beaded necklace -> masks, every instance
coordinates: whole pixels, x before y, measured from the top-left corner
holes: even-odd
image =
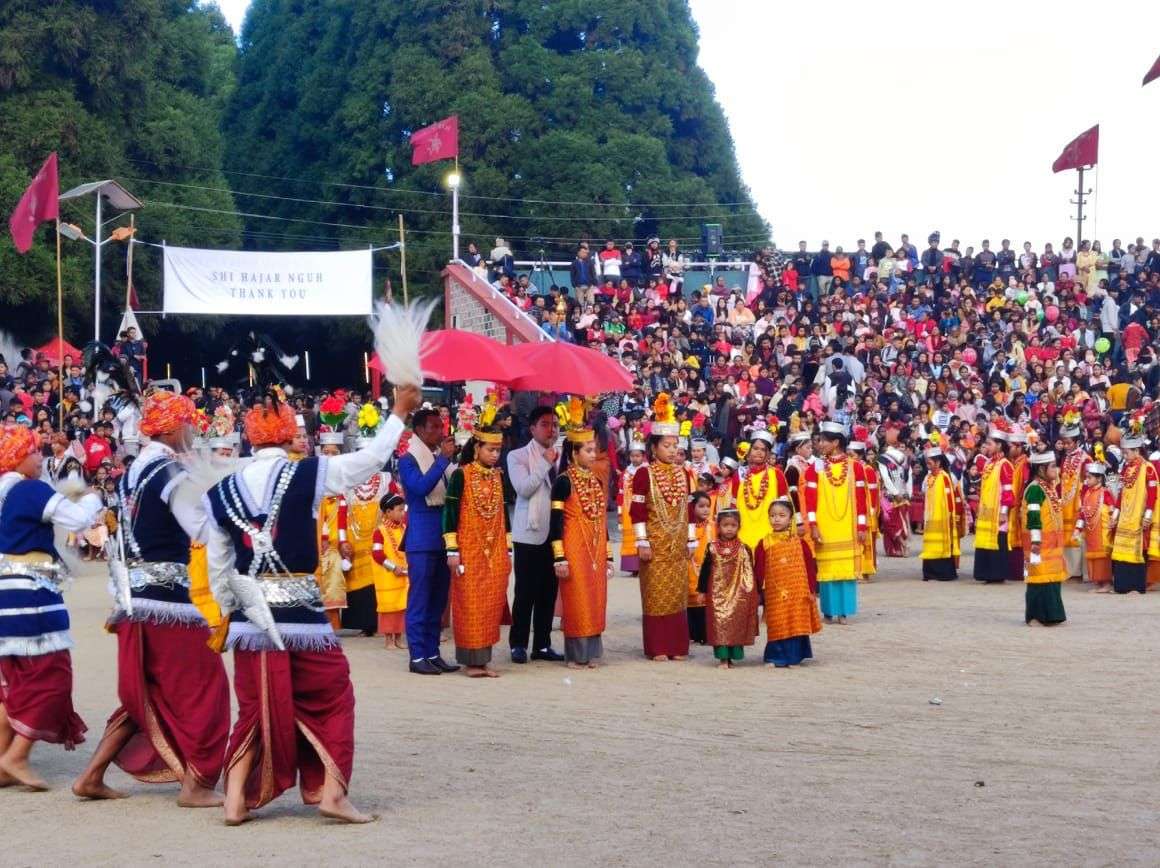
[[[848,494],[842,498],[840,504],[837,493],[847,480],[851,462],[847,460],[847,456],[843,453],[839,459],[827,457],[826,464],[821,475],[830,484],[818,487],[824,491],[825,500],[828,506],[831,518],[836,522],[844,521],[853,499]],[[840,463],[842,472],[836,478],[831,475],[831,468]]]
[[[1143,466],[1143,459],[1137,457],[1128,462],[1121,476],[1122,486],[1123,491],[1134,485]]]
[[[367,502],[376,497],[380,489],[381,481],[381,473],[375,473],[366,481],[354,487],[353,492],[357,500],[363,502]]]
[[[688,483],[685,467],[662,462],[658,462],[650,465],[650,477],[662,496],[667,505],[678,503],[682,505],[687,504],[688,494]]]
[[[248,573],[251,578],[256,578],[259,573],[277,571],[290,575],[289,570],[274,547],[273,537],[284,496],[298,468],[299,464],[282,459],[282,466],[275,470],[277,477],[265,523],[259,528],[256,521],[247,519],[243,500],[237,486],[237,474],[231,474],[218,486],[222,504],[229,519],[250,542],[253,554]]]
[[[749,511],[756,511],[764,501],[768,493],[770,471],[766,468],[760,473],[761,479],[756,497],[754,497],[751,483],[755,474],[751,472],[742,483],[743,497],[746,506]]]
[[[576,494],[583,513],[590,521],[595,522],[599,521],[606,511],[606,496],[604,492],[604,487],[600,479],[588,469],[577,466],[571,466],[566,473]]]
[[[499,473],[493,468],[486,467],[477,461],[464,468],[464,475],[471,494],[472,505],[477,515],[486,522],[493,520],[503,505],[502,486]]]
[[[684,467],[659,462],[650,466],[649,480],[651,499],[654,505],[654,515],[663,532],[675,535],[681,526],[687,524],[686,508],[688,497],[687,479]]]

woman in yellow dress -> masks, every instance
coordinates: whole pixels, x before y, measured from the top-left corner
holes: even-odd
[[[402,551],[402,542],[406,526],[406,505],[403,496],[389,493],[380,500],[381,521],[374,535],[372,557],[378,568],[374,582],[378,620],[378,631],[384,634],[386,648],[404,649],[405,621],[408,587],[406,554]]]
[[[578,398],[573,398],[561,465],[562,469],[552,486],[549,538],[552,546],[555,572],[559,582],[566,661],[569,669],[596,668],[603,654],[602,635],[606,627],[607,586],[611,568],[611,554],[608,546],[606,512],[606,485],[597,472],[597,445],[593,430],[583,426],[583,409]]]
[[[823,468],[812,465],[806,469],[804,498],[807,529],[815,547],[821,608],[825,621],[841,624],[857,612],[857,581],[862,572],[863,555],[868,531],[866,479],[862,464],[845,453],[848,440],[847,428],[838,422],[824,421],[820,427]]]
[[[1063,519],[1058,483],[1060,474],[1053,449],[1030,455],[1031,478],[1024,493],[1023,504],[1026,596],[1025,621],[1030,626],[1034,621],[1046,627],[1067,621],[1061,593],[1062,583],[1068,578],[1064,556]]]
[[[924,451],[927,473],[924,485],[924,524],[922,556],[923,572],[923,581],[952,581],[957,579],[957,560],[960,554],[960,543],[959,530],[962,505],[958,496],[958,489],[950,474],[948,460],[940,446],[931,446]]]

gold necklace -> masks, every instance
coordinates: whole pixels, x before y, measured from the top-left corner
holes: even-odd
[[[473,508],[479,517],[489,523],[495,518],[503,504],[502,487],[499,475],[494,468],[485,467],[477,462],[474,462],[463,470],[470,490]]]
[[[748,474],[742,484],[744,501],[748,510],[753,511],[757,510],[764,501],[768,493],[769,485],[769,471],[766,467],[761,473],[761,481],[756,498],[754,498],[752,488],[751,481],[753,477],[753,473]]]

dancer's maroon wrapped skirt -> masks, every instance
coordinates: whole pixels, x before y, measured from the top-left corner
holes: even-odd
[[[63,745],[67,751],[84,742],[87,727],[74,708],[72,698],[73,677],[70,652],[63,650],[47,654],[31,656],[0,656],[0,698],[14,732],[31,740]]]
[[[127,725],[137,730],[114,760],[123,771],[144,782],[180,782],[188,772],[199,786],[213,789],[221,775],[230,728],[229,683],[221,656],[208,648],[209,627],[180,624],[163,625],[125,620],[114,626],[118,639],[118,694],[121,705],[108,721],[106,733]]]
[[[247,807],[262,807],[293,786],[298,778],[304,803],[319,804],[327,770],[347,789],[353,769],[355,702],[348,662],[340,646],[321,651],[234,651],[235,670],[234,683],[238,706],[238,719],[230,738],[226,775],[251,747],[257,751],[245,784]]]

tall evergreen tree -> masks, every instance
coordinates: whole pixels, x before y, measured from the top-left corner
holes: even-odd
[[[243,211],[328,225],[247,219],[247,229],[322,239],[335,246],[392,239],[397,209],[407,218],[411,282],[433,289],[450,250],[450,207],[444,183],[448,162],[411,167],[410,132],[455,112],[460,118],[462,241],[477,240],[486,255],[493,237],[500,234],[528,259],[544,247],[549,258],[570,256],[577,239],[676,237],[695,248],[701,222],[722,222],[729,246],[747,250],[768,240],[768,227],[756,213],[739,173],[726,123],[707,77],[697,65],[697,32],[686,0],[261,0],[254,0],[242,32],[238,85],[226,114],[227,167]],[[269,235],[256,245],[302,246],[303,239]]]
[[[138,217],[139,237],[176,243],[238,246],[241,226],[220,167],[223,154],[218,120],[233,88],[236,49],[232,33],[216,6],[203,7],[190,0],[128,0],[114,3],[101,0],[8,0],[0,5],[0,142],[0,210],[10,211],[48,152],[59,152],[62,191],[83,182],[115,177],[147,204]],[[19,256],[10,240],[0,241],[0,323],[28,341],[40,340],[55,332],[55,250],[50,228],[43,228],[28,255]],[[91,334],[93,287],[91,246],[65,241],[66,334],[78,341]],[[113,339],[125,291],[124,245],[113,242],[104,248],[103,338]],[[156,308],[160,293],[159,257],[140,248],[135,259],[135,284],[144,305]],[[79,224],[90,237],[93,232],[93,202],[90,198],[62,206],[62,220]],[[207,209],[202,211],[180,210],[162,202]],[[195,329],[200,321],[186,319],[184,326]]]

